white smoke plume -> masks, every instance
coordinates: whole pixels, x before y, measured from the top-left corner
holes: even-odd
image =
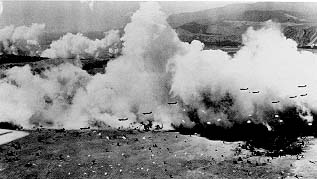
[[[180,41],[175,32],[166,21],[166,17],[156,2],[141,3],[140,9],[131,16],[131,22],[124,28],[122,55],[108,63],[104,74],[89,75],[80,68],[69,64],[65,64],[44,72],[40,75],[32,75],[29,66],[13,68],[5,72],[6,77],[0,80],[0,121],[13,121],[26,127],[38,124],[54,127],[75,128],[90,126],[128,127],[132,124],[150,120],[163,125],[165,129],[170,129],[174,126],[183,125],[189,127],[193,126],[195,122],[191,122],[188,111],[197,109],[198,122],[229,126],[233,123],[248,120],[252,120],[257,123],[262,123],[270,128],[268,124],[269,120],[277,120],[275,112],[282,111],[288,107],[295,107],[300,117],[308,122],[312,122],[312,114],[317,110],[317,95],[313,93],[317,88],[314,72],[317,65],[317,55],[310,52],[298,52],[295,41],[285,38],[277,25],[269,22],[261,29],[257,30],[250,28],[243,36],[243,47],[232,57],[220,50],[203,50],[204,45],[198,41],[194,41],[189,44]],[[95,55],[97,50],[96,41],[92,41],[80,35],[68,34],[58,41],[52,43],[49,54],[54,54],[56,58]],[[105,46],[112,43],[106,40]],[[273,116],[266,115],[268,110]],[[167,104],[171,102],[178,102],[178,104]],[[103,44],[101,39],[97,44]]]
[[[141,5],[140,9],[132,17],[132,22],[127,25],[124,30],[122,55],[115,60],[109,62],[106,69],[106,74],[94,76],[93,80],[87,85],[87,91],[83,91],[76,96],[80,102],[74,104],[75,111],[81,111],[85,110],[86,115],[81,113],[77,118],[95,118],[99,120],[104,120],[106,123],[114,125],[123,125],[117,122],[119,118],[128,118],[127,124],[130,122],[142,121],[155,118],[155,120],[163,124],[166,120],[161,113],[173,109],[163,109],[167,103],[169,90],[168,87],[168,75],[165,70],[168,59],[174,56],[182,44],[178,39],[176,34],[167,23],[165,15],[160,11],[158,4],[146,3]],[[165,127],[170,126],[170,119]],[[145,115],[142,113],[151,113],[153,114]]]
[[[55,127],[62,126],[67,115],[67,111],[71,106],[73,97],[79,88],[84,88],[91,77],[84,71],[79,68],[69,64],[64,64],[49,71],[45,71],[41,76],[37,75],[33,75],[28,65],[23,67],[15,67],[6,71],[6,78],[1,80],[0,89],[1,92],[0,97],[0,109],[1,117],[0,121],[11,121],[21,125],[27,128],[31,128],[33,124],[41,124]]]
[[[25,55],[34,56],[39,54],[40,47],[39,40],[40,36],[44,33],[45,25],[46,24],[39,24],[33,23],[30,27],[24,26],[14,27],[13,25],[4,27],[5,28],[0,29],[0,53],[2,54],[6,54]]]
[[[62,37],[58,40],[51,43],[49,48],[43,51],[41,55],[42,57],[55,58],[87,58],[91,57],[96,58],[102,58],[105,54],[110,53],[119,53],[118,49],[120,48],[120,34],[118,30],[111,30],[105,33],[105,38],[101,39],[92,40],[86,37],[79,33],[77,34],[68,33]]]
[[[256,120],[263,120],[265,109],[279,111],[291,106],[297,107],[299,111],[306,111],[303,119],[312,122],[312,118],[307,116],[311,113],[307,109],[316,110],[317,95],[313,94],[317,89],[315,82],[317,78],[314,73],[317,63],[317,55],[310,52],[298,51],[296,42],[284,36],[277,25],[271,22],[268,22],[262,29],[258,30],[251,28],[243,35],[243,42],[244,46],[232,57],[220,50],[203,50],[203,44],[198,41],[194,41],[189,45],[189,49],[186,55],[180,55],[171,62],[171,69],[173,73],[172,92],[183,100],[186,104],[193,105],[199,109],[199,115],[202,120],[218,123],[228,122],[232,118],[236,120],[246,120],[248,116],[257,116]],[[213,107],[213,105],[221,102],[224,106]],[[228,118],[228,107],[232,113]],[[219,122],[219,118],[224,119]],[[300,87],[303,85],[308,87]]]
[[[12,94],[26,93],[30,92],[35,95],[25,96],[21,97],[25,99],[18,102],[27,101],[20,105],[22,110],[26,110],[24,107],[30,102],[34,108],[27,110],[28,115],[24,114],[26,122],[30,122],[29,126],[23,123],[25,127],[29,127],[33,124],[37,122],[43,125],[47,124],[51,121],[54,127],[61,126],[68,128],[75,128],[79,126],[86,126],[97,121],[103,122],[114,127],[128,127],[130,123],[143,121],[154,118],[161,123],[167,122],[165,128],[171,125],[170,119],[167,119],[168,114],[161,114],[162,112],[179,115],[174,111],[178,109],[163,107],[167,105],[169,89],[168,87],[169,77],[165,70],[168,59],[174,56],[182,44],[178,39],[176,33],[168,24],[165,16],[159,9],[158,4],[146,3],[132,16],[132,22],[125,27],[125,34],[122,39],[124,42],[121,56],[114,60],[109,62],[106,69],[106,74],[98,74],[94,76],[88,76],[79,68],[69,65],[61,66],[62,70],[57,70],[53,69],[44,73],[44,76],[32,76],[29,67],[24,67],[23,69],[17,68],[7,71],[7,77],[3,79],[3,85],[15,88],[17,92]],[[88,40],[81,37],[82,40],[71,40],[70,42],[78,42],[79,44],[74,46],[74,50],[68,50],[71,43],[65,43],[62,39],[52,44],[50,49],[55,49],[55,43],[59,43],[67,45],[63,58],[68,57],[69,54],[82,54],[76,52],[83,52],[88,53],[89,47],[95,47],[97,42]],[[3,120],[8,119],[19,123],[19,117],[10,116],[7,112]],[[77,78],[84,79],[86,85],[79,85],[79,87],[73,87]],[[11,73],[28,73],[31,79],[24,79],[25,77],[21,75],[14,75],[10,78]],[[6,106],[17,101],[11,101],[12,97],[7,98],[3,96],[3,102],[8,103]],[[37,85],[30,85],[33,78],[42,82]],[[58,114],[58,121],[51,118],[56,111]],[[57,73],[54,78],[46,75]],[[62,80],[62,87],[58,79],[63,79],[65,78],[69,80]],[[117,121],[121,118],[129,118],[125,121]],[[26,88],[29,86],[36,89],[35,91]],[[23,83],[16,85],[16,81],[23,81]],[[74,83],[65,83],[71,79]],[[88,44],[81,48],[75,48],[83,46],[81,44]],[[75,78],[76,74],[83,77]],[[42,105],[48,101],[49,105]],[[63,45],[56,45],[56,49],[58,46],[63,47]],[[57,50],[54,52],[59,52],[64,50]],[[42,84],[47,86],[41,88]],[[142,113],[149,113],[147,116]],[[62,74],[60,71],[66,71]],[[68,89],[72,89],[70,93]],[[2,89],[6,91],[4,87]]]

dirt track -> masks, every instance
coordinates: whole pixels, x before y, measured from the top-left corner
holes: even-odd
[[[7,129],[0,129],[0,145],[4,144],[17,139],[20,138],[27,136],[28,134],[27,132],[19,131],[5,130]]]
[[[284,178],[288,176],[295,176],[294,171],[296,156],[277,157],[277,158],[255,156],[250,152],[239,147],[242,142],[233,142],[213,141],[197,136],[182,135],[175,132],[148,132],[126,131],[72,131],[60,132],[46,130],[44,131],[33,131],[27,136],[7,144],[0,146],[0,178],[84,178]]]

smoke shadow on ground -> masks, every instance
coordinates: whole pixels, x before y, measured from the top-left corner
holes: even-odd
[[[4,129],[15,130],[21,130],[22,128],[22,127],[11,122],[0,122],[0,129]]]
[[[187,135],[192,135],[196,133],[211,140],[219,140],[231,142],[238,141],[244,141],[242,148],[248,149],[256,155],[274,156],[291,155],[297,155],[303,152],[305,145],[305,138],[308,136],[317,136],[317,124],[315,121],[310,125],[299,116],[296,107],[290,107],[286,109],[278,112],[279,117],[283,122],[275,120],[268,122],[272,129],[270,130],[262,123],[256,123],[238,122],[234,123],[229,127],[225,127],[214,124],[208,124],[199,122],[197,110],[192,110],[188,112],[188,116],[190,117],[191,121],[195,122],[195,126],[191,128],[188,128],[183,125],[173,127],[182,134]],[[258,153],[255,152],[260,149],[264,149],[264,152]],[[317,117],[317,114],[313,113],[313,117]]]
[[[35,62],[43,60],[47,60],[48,58],[41,57],[35,56],[20,55],[6,54],[2,54],[4,55],[0,55],[0,60],[1,58],[0,65],[9,63],[13,64],[11,63],[21,63],[25,64],[26,63]]]

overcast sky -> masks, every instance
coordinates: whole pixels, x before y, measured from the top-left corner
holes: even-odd
[[[3,11],[0,17],[0,28],[12,24],[17,26],[22,25],[29,25],[32,23],[45,23],[48,31],[58,32],[73,31],[79,31],[83,32],[90,31],[101,31],[121,27],[128,21],[130,16],[139,6],[139,2],[126,2],[112,1],[104,2],[96,1],[93,5],[93,9],[90,9],[89,3],[84,3],[77,1],[3,1]],[[183,2],[177,1],[179,2],[160,2],[163,11],[169,14],[194,11],[219,7],[233,3],[228,1],[223,2],[193,1],[192,2],[188,1]]]

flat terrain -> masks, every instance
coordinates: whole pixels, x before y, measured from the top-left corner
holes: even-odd
[[[251,152],[241,147],[244,142],[227,142],[210,140],[194,135],[182,135],[176,132],[150,131],[152,132],[105,130],[59,131],[46,129],[41,131],[30,131],[28,136],[0,146],[0,178],[14,179],[15,178],[76,178],[285,178],[290,176],[297,177],[294,173],[303,173],[303,167],[314,166],[310,158],[304,161],[302,156],[292,156],[274,157],[256,156]]]

